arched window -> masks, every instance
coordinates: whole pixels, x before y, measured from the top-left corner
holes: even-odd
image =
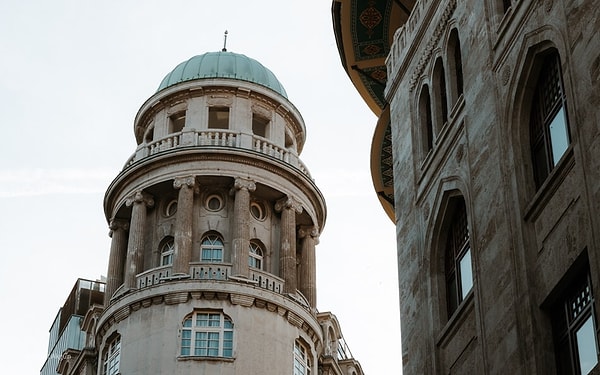
[[[203,238],[201,248],[201,261],[206,262],[223,262],[223,240],[219,235],[215,234],[209,234]]]
[[[249,265],[250,267],[258,269],[262,269],[263,259],[263,254],[264,254],[263,250],[261,246],[258,242],[254,241],[250,241],[249,252]]]
[[[422,142],[425,156],[433,147],[434,134],[433,133],[433,126],[431,108],[431,103],[429,89],[427,85],[424,85],[421,92],[419,100],[419,118],[421,123],[422,135]]]
[[[455,104],[458,99],[463,93],[463,81],[462,60],[462,56],[460,46],[460,42],[457,29],[453,29],[450,34],[448,45],[448,63],[449,73],[452,75],[449,83],[452,103]]]
[[[174,241],[173,237],[167,237],[162,241],[163,243],[161,247],[161,266],[172,265],[173,261],[174,245]]]
[[[293,375],[310,375],[311,371],[311,362],[309,352],[303,344],[297,341],[296,340],[294,347],[294,370]]]
[[[119,370],[121,350],[121,336],[117,334],[106,344],[103,354],[102,359],[102,375],[116,375],[120,373]]]
[[[229,358],[233,357],[233,324],[231,319],[227,316],[219,312],[211,311],[197,311],[186,317],[182,323],[181,340],[181,356],[220,357],[225,357]]]
[[[434,89],[435,101],[435,129],[439,132],[448,120],[448,106],[447,99],[446,80],[444,66],[441,58],[438,57],[435,63],[433,75],[433,81],[432,88]]]
[[[468,227],[468,223],[465,203],[463,197],[453,198],[453,203],[449,206],[450,214],[446,236],[445,259],[446,292],[447,300],[448,318],[452,315],[473,287],[473,278],[470,239]]]
[[[536,78],[531,106],[530,119],[530,141],[536,187],[540,187],[566,151],[570,143],[570,139],[562,80],[560,60],[558,53],[554,48],[540,56],[538,64],[541,68]]]

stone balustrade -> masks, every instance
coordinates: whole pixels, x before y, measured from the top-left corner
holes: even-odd
[[[191,263],[189,275],[184,275],[172,274],[172,265],[157,267],[136,275],[136,284],[139,290],[145,288],[171,281],[187,279],[200,281],[204,280],[217,281],[230,281],[231,264],[223,263]],[[250,277],[246,282],[275,293],[282,294],[284,281],[280,278],[274,275],[264,271],[256,269],[250,269]],[[305,298],[299,294],[298,298],[301,304],[308,306]],[[241,280],[238,278],[233,278],[236,282]]]
[[[139,145],[135,153],[128,159],[123,169],[127,169],[136,162],[150,156],[158,154],[165,151],[186,147],[226,147],[248,149],[268,156],[293,166],[312,179],[308,170],[304,164],[299,160],[298,156],[286,149],[278,146],[266,139],[255,135],[238,133],[232,131],[215,129],[201,130],[192,129],[190,130],[170,134],[163,138],[152,142]]]

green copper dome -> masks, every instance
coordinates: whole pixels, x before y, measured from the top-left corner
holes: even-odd
[[[244,55],[225,51],[211,52],[195,56],[177,65],[162,81],[157,91],[158,91],[182,82],[200,79],[219,78],[224,78],[241,80],[255,83],[268,88],[287,98],[286,92],[282,85],[273,73],[257,61]]]

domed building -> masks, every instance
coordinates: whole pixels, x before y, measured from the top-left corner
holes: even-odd
[[[306,140],[305,124],[299,112],[289,100],[283,86],[271,71],[254,59],[224,50],[192,57],[178,65],[162,80],[157,91],[142,105],[135,118],[134,127],[137,148],[105,192],[104,209],[112,239],[107,277],[102,305],[88,301],[89,311],[80,319],[85,341],[80,347],[66,348],[55,370],[61,374],[275,374],[328,374],[361,375],[361,366],[351,357],[334,314],[317,311],[315,248],[326,219],[325,200],[299,156]]]

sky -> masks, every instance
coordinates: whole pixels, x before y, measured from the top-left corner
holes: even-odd
[[[4,141],[0,151],[0,233],[4,248],[0,270],[0,300],[4,305],[0,322],[3,374],[38,374],[47,356],[48,330],[77,278],[97,279],[106,274],[110,242],[102,205],[104,192],[136,147],[132,124],[139,107],[155,92],[163,77],[179,63],[195,55],[222,49],[224,30],[228,31],[227,50],[254,58],[273,71],[304,118],[307,130],[307,141],[301,157],[327,201],[327,221],[317,247],[317,280],[318,310],[334,312],[353,355],[368,375],[401,374],[401,355],[395,229],[378,202],[371,181],[369,165],[370,144],[377,119],[353,87],[340,62],[331,21],[331,0],[282,1],[266,0],[194,1],[190,0],[100,1],[78,0],[4,0],[0,2],[0,126]]]

